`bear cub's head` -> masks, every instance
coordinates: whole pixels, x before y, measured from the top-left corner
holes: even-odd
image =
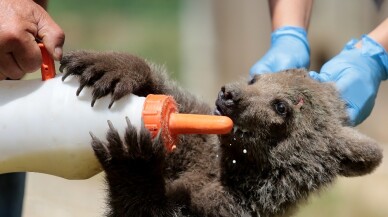
[[[349,126],[345,105],[341,100],[333,84],[325,83],[320,83],[310,78],[306,70],[294,69],[272,74],[257,75],[250,82],[239,82],[228,84],[222,87],[217,99],[215,114],[226,115],[234,121],[234,130],[229,134],[220,136],[222,154],[221,165],[229,172],[228,177],[223,177],[224,181],[236,182],[235,178],[244,174],[255,176],[253,182],[260,188],[255,193],[272,197],[273,204],[268,204],[268,209],[275,209],[284,204],[293,203],[299,199],[307,197],[308,194],[333,181],[337,175],[348,176],[357,176],[369,173],[375,169],[382,159],[382,151],[376,142],[358,132]],[[240,186],[249,185],[249,177],[245,176],[246,180],[240,182]],[[229,175],[235,171],[236,177]]]

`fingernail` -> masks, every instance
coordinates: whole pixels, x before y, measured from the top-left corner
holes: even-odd
[[[62,56],[63,52],[61,47],[56,47],[54,50],[54,59],[58,61],[62,59]]]

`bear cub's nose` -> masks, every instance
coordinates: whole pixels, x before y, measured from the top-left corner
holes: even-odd
[[[223,86],[220,91],[218,97],[220,101],[222,101],[223,104],[228,107],[235,105],[237,102],[239,97],[239,91],[234,88],[231,86]]]

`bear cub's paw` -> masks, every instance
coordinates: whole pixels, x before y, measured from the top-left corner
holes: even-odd
[[[93,98],[91,104],[93,106],[97,100],[107,95],[111,95],[111,101],[109,105],[109,109],[113,104],[114,102],[131,93],[134,93],[146,83],[151,70],[148,64],[143,59],[129,54],[113,52],[100,52],[78,51],[73,51],[64,55],[60,63],[61,64],[59,70],[64,73],[62,80],[65,80],[69,75],[78,77],[80,85],[76,93],[78,97],[84,87],[88,87],[92,88],[92,92]]]
[[[127,124],[128,124],[123,141],[118,132],[110,121],[108,121],[109,127],[110,128],[107,134],[107,142],[103,142],[91,133],[92,141],[92,146],[96,156],[107,174],[117,172],[122,174],[125,173],[139,173],[157,171],[161,171],[161,167],[163,164],[166,152],[163,144],[159,136],[154,139],[152,139],[149,131],[143,127],[138,134],[136,127],[131,125],[127,117]]]

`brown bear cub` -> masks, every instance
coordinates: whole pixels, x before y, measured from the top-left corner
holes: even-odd
[[[146,129],[142,129],[139,134],[129,122],[123,139],[111,122],[106,142],[92,136],[92,146],[105,172],[109,191],[108,199],[109,209],[107,216],[123,217],[168,216],[223,216],[227,217],[244,216],[266,217],[291,215],[300,203],[304,202],[310,194],[331,184],[337,176],[360,176],[372,172],[382,160],[382,152],[377,143],[348,126],[346,110],[333,85],[328,83],[319,83],[311,79],[305,71],[295,69],[273,74],[258,75],[248,82],[240,82],[228,84],[222,87],[216,100],[214,114],[228,116],[234,121],[234,130],[228,135],[180,135],[177,151],[168,154],[159,138],[151,140],[150,134]],[[60,70],[65,72],[63,79],[70,75],[79,77],[80,85],[77,94],[86,86],[93,89],[92,105],[100,98],[108,95],[112,97],[111,104],[130,93],[142,96],[150,94],[164,94],[173,96],[177,102],[180,113],[212,114],[212,108],[169,80],[163,69],[135,56],[122,53],[103,53],[79,51],[66,54],[61,62]]]

